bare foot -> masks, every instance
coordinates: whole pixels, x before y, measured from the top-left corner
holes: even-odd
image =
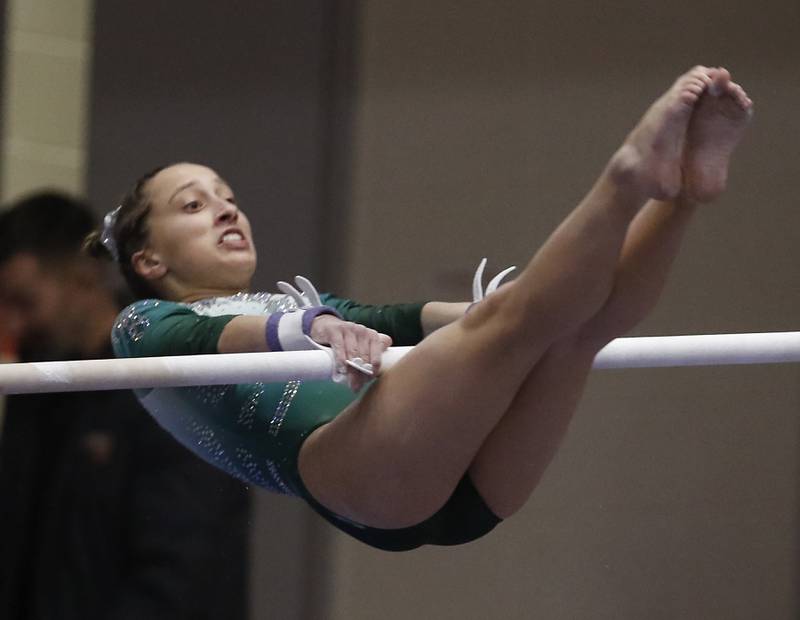
[[[753,103],[739,85],[730,81],[730,75],[726,69],[720,69],[713,77],[712,83],[696,105],[687,133],[683,172],[685,193],[690,198],[699,202],[710,202],[725,190],[730,159],[732,154],[742,137],[752,115]]]
[[[664,200],[677,196],[682,187],[681,165],[687,129],[695,107],[704,91],[711,85],[717,70],[698,66],[680,77],[667,92],[652,105],[611,160],[608,171],[613,181],[640,191],[644,197]]]

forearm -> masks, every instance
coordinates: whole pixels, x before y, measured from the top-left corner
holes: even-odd
[[[424,335],[428,335],[437,329],[457,320],[465,313],[470,304],[466,302],[451,303],[447,302],[434,302],[427,302],[422,309],[420,318]]]
[[[218,353],[259,352],[265,352],[270,350],[265,336],[267,317],[242,315],[234,318],[227,324],[220,335],[217,345]]]
[[[264,352],[270,350],[265,337],[265,333],[267,317],[259,316],[238,316],[229,322],[223,330],[218,341],[217,347],[218,353],[253,352]],[[465,313],[470,303],[465,302],[454,303],[442,302],[428,302],[422,307],[420,318],[422,329],[425,337],[439,328],[455,321]]]

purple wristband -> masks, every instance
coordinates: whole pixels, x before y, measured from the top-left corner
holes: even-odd
[[[315,348],[307,341],[306,336],[310,336],[311,327],[314,319],[323,314],[330,314],[342,319],[341,315],[333,308],[328,306],[314,306],[309,308],[299,309],[288,313],[278,312],[269,315],[265,330],[265,338],[270,351],[276,351],[309,350]]]
[[[278,325],[281,319],[286,313],[282,312],[275,312],[270,315],[267,321],[265,332],[266,342],[270,351],[278,352],[283,351],[278,335]]]
[[[335,316],[340,319],[343,317],[333,308],[328,306],[317,306],[303,310],[302,321],[302,331],[305,336],[310,336],[312,324],[314,319],[323,314],[330,314]]]

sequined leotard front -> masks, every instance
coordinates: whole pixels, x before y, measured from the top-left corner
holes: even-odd
[[[302,441],[315,429],[338,415],[356,396],[346,387],[330,382],[291,381],[281,384],[248,384],[138,390],[136,395],[157,421],[183,444],[201,457],[243,481],[277,492],[293,495],[303,494],[296,463]],[[241,293],[229,297],[213,298],[185,304],[153,299],[136,302],[121,312],[112,332],[112,342],[117,356],[128,357],[216,353],[217,342],[224,326],[237,315],[263,315],[297,308],[294,300],[286,295],[265,293]],[[397,344],[414,344],[422,338],[419,318],[421,303],[390,306],[365,306],[325,294],[322,301],[337,308],[344,317],[370,326],[392,336]]]

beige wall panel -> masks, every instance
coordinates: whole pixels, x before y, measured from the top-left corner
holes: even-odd
[[[94,4],[93,0],[22,0],[14,3],[14,28],[24,31],[78,40],[87,40],[91,34],[91,17]]]
[[[56,188],[79,196],[85,190],[81,166],[61,165],[45,161],[24,158],[7,155],[3,162],[3,176],[6,180],[3,190],[10,196],[18,197],[30,192],[40,190],[46,187]]]
[[[83,90],[86,85],[86,67],[83,59],[71,57],[56,57],[48,54],[16,51],[10,77],[15,87],[14,97],[9,98],[9,139],[19,138],[43,143],[76,148],[81,147],[85,141],[84,107],[87,102]]]
[[[3,102],[3,126],[2,199],[7,202],[24,192],[44,186],[55,187],[78,193],[84,192],[84,169],[86,134],[88,118],[88,80],[91,58],[89,46],[93,4],[90,0],[71,0],[64,2],[49,0],[20,0],[8,4]]]

